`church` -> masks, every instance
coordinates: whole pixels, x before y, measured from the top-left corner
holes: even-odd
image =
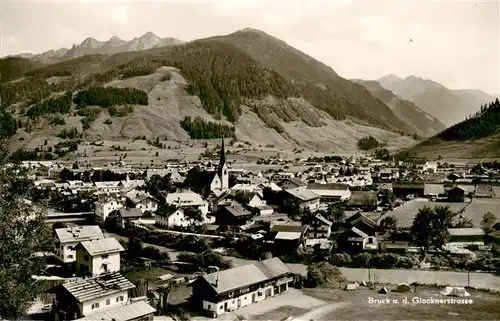
[[[184,181],[184,185],[199,194],[206,197],[210,192],[221,191],[229,189],[229,170],[226,161],[224,141],[222,137],[220,156],[220,158],[217,170],[213,171],[209,171],[203,170],[198,167],[191,169],[188,173]]]

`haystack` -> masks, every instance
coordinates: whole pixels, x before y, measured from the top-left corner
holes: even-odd
[[[378,292],[380,294],[385,294],[389,293],[389,291],[386,287],[382,287]]]
[[[394,292],[405,293],[413,293],[413,292],[410,286],[406,283],[400,283],[395,290],[393,290]]]

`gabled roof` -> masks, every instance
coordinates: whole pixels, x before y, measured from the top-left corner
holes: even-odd
[[[58,238],[61,243],[68,243],[77,242],[95,239],[99,239],[104,238],[104,236],[100,228],[96,224],[91,226],[79,226],[71,228],[64,228],[56,229],[55,232]]]
[[[294,188],[285,190],[286,193],[304,202],[306,201],[313,200],[319,198],[319,195],[303,187],[296,187],[298,188]]]
[[[307,188],[310,190],[340,190],[342,191],[347,190],[349,189],[349,185],[345,184],[333,183],[321,184],[323,183],[312,183],[307,186]]]
[[[201,193],[205,188],[211,184],[214,178],[218,174],[214,171],[207,171],[194,167],[188,172],[183,184],[187,186],[193,190],[193,191]]]
[[[377,205],[378,198],[377,197],[377,193],[373,191],[353,191],[352,193],[351,191],[351,196],[348,201],[347,204],[352,206],[359,205]]]
[[[297,178],[291,177],[290,177],[291,178],[287,178],[283,180],[284,182],[287,181],[298,186],[305,186],[308,184]]]
[[[331,226],[333,223],[328,220],[321,215],[322,214],[317,214],[315,217],[316,219],[329,226]]]
[[[376,222],[371,219],[363,214],[359,212],[344,220],[346,221],[346,224],[353,226],[357,225],[360,222],[362,222],[372,227],[376,227],[377,226]]]
[[[107,296],[129,290],[135,288],[135,285],[118,272],[114,272],[110,273],[102,274],[94,278],[85,279],[74,282],[69,282],[62,285],[62,287],[80,303],[86,302],[90,300]]]
[[[223,206],[223,208],[234,216],[236,217],[243,216],[251,215],[252,213],[246,209],[240,204],[236,202],[233,202],[232,205],[227,206]]]
[[[368,235],[362,231],[355,227],[352,227],[350,231],[354,232],[355,233],[361,237],[366,238],[368,238]]]
[[[105,182],[96,182],[94,183],[97,188],[105,188],[118,187],[120,183],[120,181],[109,181]]]
[[[307,230],[308,227],[304,225],[273,225],[271,229],[271,233],[284,232],[293,232],[302,233]]]
[[[259,199],[261,198],[259,194],[254,192],[242,192],[244,193],[239,192],[241,193],[236,193],[234,196],[237,201],[244,204],[249,203],[253,198],[255,196],[259,197]]]
[[[282,262],[279,258],[270,258],[272,259],[265,260],[251,264],[233,268],[226,270],[201,276],[200,278],[207,282],[217,294],[219,294],[258,283],[287,274],[292,272],[287,265]]]
[[[121,244],[114,238],[108,238],[96,240],[86,241],[79,243],[76,247],[82,247],[92,256],[102,255],[124,251],[125,250]]]
[[[133,208],[127,209],[121,208],[120,210],[119,208],[119,213],[122,218],[139,218],[143,216],[143,215],[142,211],[138,208]]]
[[[145,301],[140,301],[125,305],[121,305],[117,307],[101,312],[93,313],[91,316],[82,318],[75,320],[82,321],[125,321],[137,319],[156,312],[156,310],[152,307]]]

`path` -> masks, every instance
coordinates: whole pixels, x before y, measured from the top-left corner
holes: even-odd
[[[202,234],[187,232],[178,231],[155,228],[151,231],[158,232],[174,234],[189,235],[200,237],[209,238],[219,239],[223,239],[226,237],[217,235]],[[237,236],[233,238],[236,240],[238,240]]]
[[[328,304],[320,307],[311,311],[310,311],[303,315],[293,319],[295,321],[305,321],[316,320],[320,319],[326,314],[332,311],[343,307],[347,305],[347,303],[345,302],[335,302],[337,303]]]

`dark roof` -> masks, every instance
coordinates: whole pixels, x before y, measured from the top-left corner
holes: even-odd
[[[375,227],[377,226],[376,222],[371,219],[363,214],[359,212],[346,219],[346,224],[353,226],[357,225],[359,222],[363,222],[370,226]]]
[[[393,182],[392,184],[392,188],[395,189],[395,188],[402,189],[424,189],[425,187],[425,183],[423,182]]]
[[[328,220],[321,215],[322,214],[317,214],[315,217],[316,219],[329,226],[331,226],[333,223]]]
[[[100,275],[97,277],[88,279],[84,279],[76,282],[67,282],[61,286],[69,293],[79,302],[84,302],[98,298],[99,298],[135,288],[135,285],[118,272],[113,272]]]
[[[283,180],[283,182],[288,181],[298,186],[305,186],[308,184],[304,182],[303,181],[297,178],[291,177],[292,178],[287,178]]]
[[[236,202],[231,203],[233,204],[227,206],[223,206],[223,209],[230,213],[231,214],[236,217],[243,216],[251,215],[252,213],[246,209],[240,204]]]
[[[317,190],[346,190],[350,187],[346,184],[332,183],[325,184],[319,183],[312,183],[307,186],[308,189]]]
[[[122,218],[131,218],[142,217],[143,215],[142,211],[138,208],[133,208],[127,209],[121,208],[120,210],[119,208],[119,213]]]
[[[239,192],[234,195],[234,199],[241,203],[245,204],[251,201],[251,200],[256,194],[260,199],[260,197],[257,193],[253,192]]]
[[[272,233],[279,232],[296,232],[303,233],[307,228],[307,226],[295,225],[274,225],[271,230]]]
[[[183,183],[184,185],[189,187],[193,191],[199,193],[203,192],[204,189],[211,184],[214,178],[217,173],[213,171],[208,171],[202,170],[198,167],[193,167],[187,174],[185,179]]]
[[[351,196],[348,201],[347,204],[352,206],[359,205],[377,205],[378,198],[377,197],[377,193],[373,191],[351,191]]]

